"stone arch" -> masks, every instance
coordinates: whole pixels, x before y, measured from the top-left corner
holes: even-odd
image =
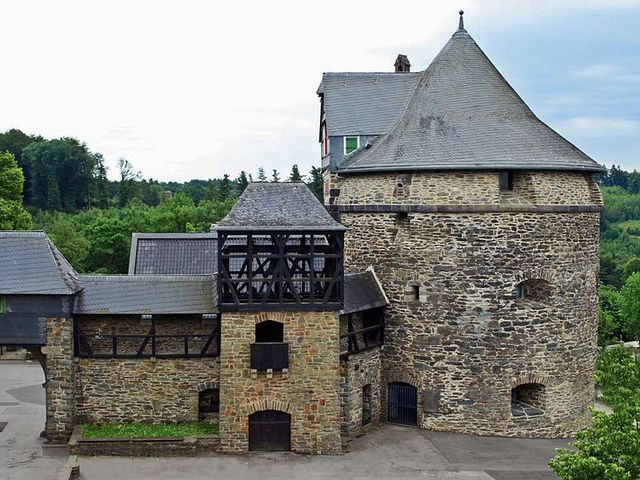
[[[533,268],[535,269],[524,270],[516,273],[514,277],[514,286],[519,284],[528,280],[544,280],[550,284],[554,284],[554,274],[547,269],[543,268]]]
[[[406,370],[399,371],[385,372],[383,380],[385,385],[385,389],[388,383],[392,383],[399,382],[408,384],[413,386],[420,390],[422,385],[422,381],[421,377],[413,372]]]
[[[198,393],[199,393],[206,390],[214,389],[218,389],[219,387],[219,381],[216,379],[212,380],[210,380],[197,385],[196,388]]]
[[[292,415],[291,403],[282,401],[270,399],[260,399],[262,400],[255,401],[248,404],[246,408],[247,410],[247,415],[250,415],[259,411],[268,410],[275,410],[284,412]]]
[[[383,373],[381,392],[381,418],[386,421],[388,416],[388,394],[389,384],[394,383],[405,383],[416,388],[417,398],[417,425],[420,426],[423,416],[422,408],[419,407],[423,402],[423,396],[422,379],[419,375],[412,371],[407,369],[408,370],[395,370]]]
[[[510,389],[515,388],[520,385],[525,384],[540,384],[549,387],[549,378],[545,376],[538,374],[532,372],[532,373],[525,374],[511,379]]]
[[[264,321],[269,321],[269,320],[278,322],[284,324],[286,317],[284,313],[280,312],[263,312],[255,314],[253,317],[255,324],[260,323]]]

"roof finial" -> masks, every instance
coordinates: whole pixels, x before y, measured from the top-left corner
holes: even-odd
[[[464,25],[463,16],[464,12],[465,11],[461,10],[459,12],[460,17],[459,20],[459,30],[464,30]]]

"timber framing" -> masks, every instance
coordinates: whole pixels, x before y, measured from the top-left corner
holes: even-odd
[[[301,311],[342,310],[344,296],[343,267],[344,231],[276,231],[262,230],[237,232],[226,230],[218,231],[218,294],[220,311]]]

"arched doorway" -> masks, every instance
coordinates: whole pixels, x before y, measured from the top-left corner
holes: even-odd
[[[415,426],[417,425],[417,388],[406,383],[398,382],[388,383],[388,414],[387,418],[389,422]]]
[[[254,451],[288,451],[291,447],[291,415],[285,412],[274,410],[264,410],[256,412],[249,416],[249,450]]]

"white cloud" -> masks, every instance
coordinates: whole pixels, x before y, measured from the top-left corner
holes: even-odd
[[[640,133],[640,121],[626,118],[598,117],[576,117],[566,120],[558,125],[558,129],[563,133],[570,136],[591,137],[600,137],[623,136]]]

